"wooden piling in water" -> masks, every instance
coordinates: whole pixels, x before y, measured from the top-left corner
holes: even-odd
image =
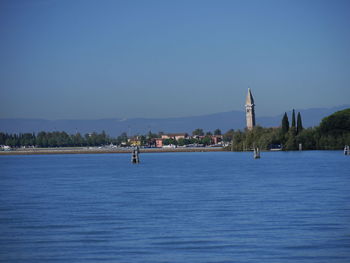
[[[345,145],[344,150],[344,155],[350,155],[350,149],[349,145]]]
[[[139,157],[139,148],[137,147],[133,149],[131,158],[131,162],[134,164],[138,164],[140,162]]]
[[[254,159],[259,159],[260,157],[260,151],[258,147],[257,147],[255,148],[254,149]]]

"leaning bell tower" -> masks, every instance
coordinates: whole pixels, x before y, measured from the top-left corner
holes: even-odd
[[[254,101],[250,88],[248,88],[248,93],[246,99],[245,107],[246,111],[246,125],[248,130],[252,130],[255,125],[255,106]]]

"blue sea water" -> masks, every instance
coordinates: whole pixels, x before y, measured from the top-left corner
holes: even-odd
[[[141,163],[132,165],[128,154],[6,156],[0,156],[0,262],[137,262],[148,263],[165,262],[218,262],[270,262],[318,262],[350,262],[350,158],[339,151],[305,151],[301,152],[263,152],[260,160],[254,160],[251,153],[216,152],[206,153],[149,153],[140,155]]]

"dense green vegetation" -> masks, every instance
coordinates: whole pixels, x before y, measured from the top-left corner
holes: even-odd
[[[268,150],[274,148],[280,148],[284,150],[297,150],[301,143],[304,150],[324,150],[343,149],[344,145],[350,145],[350,109],[339,111],[323,119],[318,127],[304,129],[302,125],[301,115],[298,112],[297,121],[295,121],[295,113],[293,109],[292,124],[290,127],[287,114],[285,113],[281,123],[281,127],[277,128],[264,128],[257,126],[251,131],[234,131],[232,143],[228,150],[239,151],[250,150],[256,147],[258,147],[263,150]]]
[[[60,147],[83,146],[98,146],[106,144],[110,144],[113,140],[103,132],[100,134],[95,133],[87,134],[83,136],[79,133],[73,135],[69,135],[65,132],[59,132],[40,132],[37,134],[32,133],[16,134],[10,134],[0,133],[0,145],[7,145],[13,147],[31,146],[46,147]]]

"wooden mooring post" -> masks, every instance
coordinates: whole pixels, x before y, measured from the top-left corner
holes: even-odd
[[[344,155],[350,155],[350,149],[349,145],[345,145],[344,150]]]
[[[133,149],[132,152],[131,162],[134,164],[138,164],[140,162],[139,157],[139,148],[137,147]]]
[[[255,149],[254,147],[254,159],[259,159],[260,157],[260,150],[257,146]]]

